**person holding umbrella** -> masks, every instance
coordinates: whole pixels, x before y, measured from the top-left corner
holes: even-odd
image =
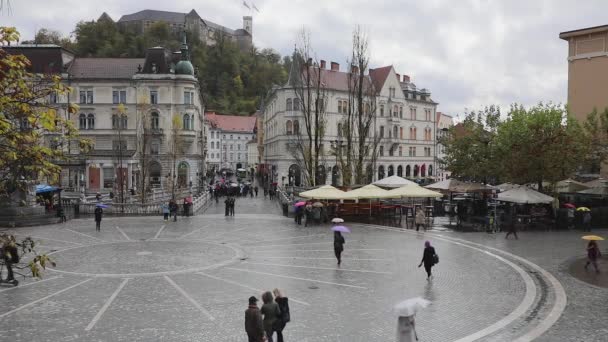
[[[345,240],[343,236],[342,237],[342,232],[343,232],[347,233],[351,231],[346,227],[344,226],[336,226],[332,227],[332,231],[334,231],[334,250],[337,261],[338,266],[342,265],[341,264],[341,253],[342,253],[344,249],[343,245],[345,244]]]
[[[431,302],[425,299],[418,297],[403,301],[397,304],[393,309],[398,318],[396,338],[396,342],[411,342],[419,340],[415,329],[415,314],[419,310],[427,307]]]
[[[593,235],[589,235],[587,236],[583,236],[583,240],[589,240],[587,247],[587,257],[588,259],[584,267],[587,271],[589,264],[592,264],[596,272],[596,273],[600,273],[597,262],[597,259],[602,256],[600,250],[596,241],[599,240],[604,240],[601,237]]]
[[[434,247],[431,246],[430,241],[426,241],[422,259],[418,267],[421,267],[424,263],[425,270],[427,274],[427,280],[429,280],[430,279],[432,275],[431,270],[433,266],[437,263],[438,263],[438,257],[434,248]]]

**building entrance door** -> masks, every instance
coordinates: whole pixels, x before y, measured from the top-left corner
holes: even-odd
[[[89,167],[89,188],[90,190],[99,191],[100,187],[100,169],[95,167]]]

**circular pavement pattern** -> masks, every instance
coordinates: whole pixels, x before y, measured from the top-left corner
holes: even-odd
[[[285,337],[289,341],[394,341],[396,319],[390,310],[397,301],[418,296],[425,297],[434,303],[417,315],[417,331],[421,341],[470,341],[512,332],[513,340],[527,329],[509,329],[510,325],[531,307],[531,300],[541,292],[518,265],[490,251],[464,243],[423,233],[413,233],[349,223],[353,233],[347,235],[342,267],[338,267],[333,253],[333,237],[327,225],[309,227],[299,226],[289,219],[280,216],[276,203],[257,198],[237,200],[236,217],[224,217],[222,205],[213,204],[204,215],[180,219],[176,222],[164,222],[160,217],[104,218],[101,232],[95,232],[93,220],[75,220],[63,225],[18,229],[17,234],[31,236],[57,261],[57,269],[45,271],[43,281],[24,282],[18,288],[0,288],[0,333],[13,341],[70,341],[93,340],[129,341],[246,341],[243,320],[248,297],[278,287],[289,297],[292,321],[286,326]],[[431,240],[441,258],[434,270],[434,278],[428,282],[422,268],[418,268],[425,240]]]

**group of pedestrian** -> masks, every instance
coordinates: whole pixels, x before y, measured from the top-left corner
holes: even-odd
[[[164,220],[164,221],[168,221],[172,216],[175,223],[177,219],[178,206],[176,201],[172,199],[168,203],[168,204],[165,203],[161,204],[161,209],[163,214]]]
[[[275,288],[272,293],[269,290],[262,294],[262,298],[263,304],[260,310],[257,305],[258,299],[254,296],[249,297],[249,305],[245,313],[245,328],[249,342],[273,342],[273,336],[276,331],[277,342],[283,342],[284,338],[282,333],[287,323],[290,322],[290,313],[288,300],[279,289]]]
[[[225,216],[234,216],[235,212],[235,208],[236,198],[231,196],[224,201],[225,205]]]
[[[300,225],[302,224],[302,219],[304,219],[304,223],[305,227],[306,227],[315,223],[319,224],[322,222],[328,222],[329,218],[328,214],[327,209],[324,205],[319,202],[313,203],[312,199],[311,201],[307,201],[305,205],[295,207],[295,214],[294,219],[297,224]],[[319,203],[319,206],[314,204]]]

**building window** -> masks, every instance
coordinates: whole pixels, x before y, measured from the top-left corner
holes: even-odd
[[[416,155],[416,147],[409,147],[409,156],[411,157],[415,157]]]
[[[184,114],[183,117],[183,130],[192,130],[190,118],[190,115],[188,114]]]
[[[384,137],[384,126],[380,126],[380,134],[379,132],[380,138],[382,138]]]
[[[231,141],[232,140],[234,139],[232,133],[230,136]]]
[[[230,150],[232,151],[234,146],[232,145],[234,144],[230,144]]]
[[[241,153],[238,153],[237,156],[237,161],[241,161]]]
[[[288,120],[286,123],[286,134],[288,135],[292,135],[293,133],[293,124],[291,120]]]
[[[213,130],[211,133],[211,138],[215,138],[214,137],[215,132]]]
[[[398,155],[400,158],[402,155],[403,150],[402,146],[399,146]]]
[[[87,119],[87,129],[90,130],[94,129],[95,127],[95,118],[94,114],[88,114]]]
[[[159,128],[159,114],[155,112],[154,111],[151,115],[151,129],[156,130],[160,129]]]
[[[86,115],[84,114],[80,114],[79,117],[79,129],[81,130],[85,130],[86,128]]]
[[[299,124],[298,120],[294,120],[293,127],[294,134],[299,134]]]
[[[81,90],[79,94],[80,96],[80,103],[83,104],[93,104],[93,91],[91,90]]]
[[[396,126],[394,126],[393,131],[393,138],[397,139],[398,135],[398,127]]]
[[[194,96],[194,92],[192,91],[185,91],[184,94],[184,104],[192,105],[193,103]]]
[[[290,98],[286,100],[286,111],[292,111],[292,98],[291,100]]]
[[[158,91],[154,90],[151,90],[150,93],[150,104],[158,104]]]
[[[126,129],[127,127],[127,123],[128,119],[126,115],[119,115],[116,114],[112,115],[112,128],[115,129]]]
[[[384,116],[384,105],[380,105],[380,116]]]
[[[399,116],[402,120],[403,116],[403,106],[400,106],[399,109]]]
[[[211,142],[211,149],[214,149],[214,142]]]
[[[398,113],[398,107],[396,104],[393,109],[393,116],[396,117],[397,117]]]
[[[379,156],[382,156],[380,157],[384,156],[384,146],[380,146],[379,149]]]
[[[112,94],[113,104],[125,104],[126,102],[126,90],[113,90]]]
[[[114,173],[114,169],[110,167],[104,167],[103,170],[103,187],[106,188],[113,188],[114,182],[114,178],[115,174]]]
[[[338,113],[342,113],[342,102],[340,99],[338,102]]]
[[[49,103],[54,104],[56,104],[58,101],[58,97],[56,92],[51,92],[49,95]]]
[[[399,137],[401,139],[403,139],[403,127],[401,127],[399,128],[400,132]]]
[[[234,159],[234,154],[232,153],[230,153],[230,161],[233,161]]]
[[[410,140],[415,140],[417,139],[416,135],[417,137],[417,128],[415,127],[410,127]]]
[[[296,99],[293,99],[293,110],[295,111],[300,110],[300,102],[298,98],[294,98]]]
[[[241,149],[241,144],[237,144],[237,150],[240,151]]]
[[[424,154],[426,157],[430,157],[431,155],[431,148],[429,147],[425,147],[424,150]]]
[[[391,147],[389,147],[388,153],[389,151],[389,156],[392,157],[394,156],[394,149]]]
[[[339,123],[337,125],[337,135],[338,137],[342,137],[342,125],[343,124]]]
[[[116,140],[112,141],[112,149],[115,151],[126,151],[127,149],[127,141],[123,140]]]

